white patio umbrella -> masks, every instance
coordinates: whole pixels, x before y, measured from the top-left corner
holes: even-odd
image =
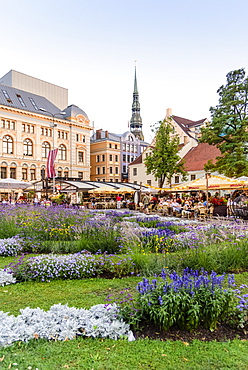
[[[33,184],[28,182],[18,180],[11,178],[0,179],[0,189],[7,189],[12,190],[21,189],[25,189]]]

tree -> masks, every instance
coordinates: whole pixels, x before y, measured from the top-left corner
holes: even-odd
[[[227,82],[225,86],[221,86],[217,92],[219,95],[219,104],[215,107],[210,107],[211,117],[211,123],[201,130],[202,136],[199,142],[205,142],[211,145],[216,145],[221,152],[221,156],[217,157],[215,164],[210,160],[205,166],[205,170],[216,170],[220,173],[230,177],[237,177],[248,174],[248,119],[247,115],[248,103],[248,79],[245,75],[245,69],[239,69],[227,73]]]
[[[156,180],[159,180],[159,187],[162,187],[166,178],[171,185],[171,179],[175,174],[179,174],[183,175],[183,180],[186,180],[186,175],[187,173],[184,168],[184,163],[178,153],[179,139],[178,135],[173,135],[173,129],[171,123],[167,120],[158,122],[159,126],[154,128],[155,134],[155,141],[154,146],[151,147],[151,155],[147,156],[144,161],[147,167],[146,172],[148,174],[153,174]]]

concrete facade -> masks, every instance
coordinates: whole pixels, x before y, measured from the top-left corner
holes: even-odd
[[[61,110],[62,110],[68,106],[68,89],[61,87],[33,77],[27,75],[14,70],[10,70],[7,74],[0,78],[0,84],[12,87],[45,97],[56,106]]]

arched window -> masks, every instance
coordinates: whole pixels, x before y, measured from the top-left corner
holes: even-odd
[[[42,156],[43,158],[47,158],[48,157],[48,153],[49,153],[51,147],[49,143],[47,142],[43,142],[42,145]]]
[[[59,159],[60,160],[66,160],[67,156],[66,153],[67,155],[66,150],[66,146],[62,144],[61,144],[58,149]]]
[[[31,140],[29,139],[25,139],[23,143],[24,145],[23,149],[24,153],[23,151],[24,156],[32,156],[33,154],[33,144]]]
[[[13,154],[13,138],[11,136],[7,135],[3,137],[3,153],[8,154]]]

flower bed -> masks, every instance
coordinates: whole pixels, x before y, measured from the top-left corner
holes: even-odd
[[[34,309],[26,308],[21,310],[21,314],[16,317],[0,311],[0,347],[9,345],[17,341],[27,342],[31,339],[35,339],[44,338],[50,340],[61,340],[63,341],[73,339],[79,336],[83,336],[97,338],[109,338],[113,339],[126,338],[131,341],[135,339],[128,325],[122,320],[116,318],[118,311],[116,305],[112,305],[107,308],[102,304],[91,307],[89,310],[79,309],[65,305],[58,304],[53,306],[47,312],[39,308]]]

